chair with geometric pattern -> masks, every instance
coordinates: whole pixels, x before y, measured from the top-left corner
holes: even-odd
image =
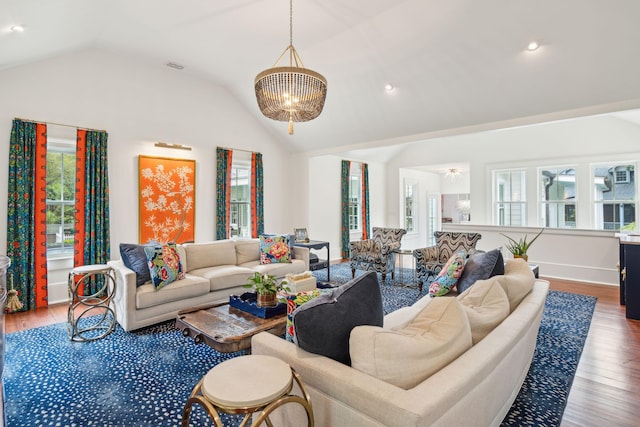
[[[406,229],[396,228],[392,228],[372,227],[372,239],[350,242],[349,246],[350,250],[350,265],[352,272],[352,277],[355,277],[355,270],[373,271],[382,275],[382,283],[385,282],[387,273],[391,273],[392,280],[395,276],[395,260],[396,256],[395,251],[400,248],[402,238],[406,233]]]
[[[477,233],[443,232],[437,230],[434,234],[436,241],[436,245],[424,248],[414,250],[413,255],[416,261],[416,274],[418,283],[419,291],[422,292],[423,283],[427,283],[429,278],[437,276],[451,256],[460,249],[464,249],[468,252],[475,250],[476,242],[481,239],[481,234]]]

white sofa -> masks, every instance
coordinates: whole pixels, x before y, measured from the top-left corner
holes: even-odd
[[[326,357],[304,351],[292,343],[267,333],[257,334],[252,341],[252,354],[271,355],[287,362],[299,373],[311,396],[316,426],[400,426],[498,426],[512,405],[526,376],[533,357],[540,322],[549,285],[546,281],[532,279],[533,286],[518,304],[511,308],[510,313],[481,340],[445,366],[412,388],[404,389]],[[280,411],[279,425],[304,425],[304,415],[293,405],[286,405]],[[426,305],[424,298],[414,305],[385,316],[385,329],[389,323],[398,326],[399,318]],[[495,276],[488,280],[502,281],[511,274],[531,274],[525,262],[506,268],[505,276]],[[505,288],[510,303],[520,297]],[[351,342],[355,338],[352,331]],[[356,328],[374,328],[366,326]]]
[[[185,277],[155,291],[151,281],[136,287],[136,273],[125,266],[122,260],[109,261],[108,263],[116,272],[116,290],[114,300],[117,321],[126,332],[175,318],[179,311],[187,308],[205,306],[217,301],[227,300],[230,294],[238,295],[249,290],[241,286],[248,283],[248,278],[256,271],[273,275],[280,279],[289,274],[301,273],[309,269],[309,248],[293,246],[294,256],[291,263],[260,264],[260,244],[258,239],[239,239],[177,245],[177,250]]]

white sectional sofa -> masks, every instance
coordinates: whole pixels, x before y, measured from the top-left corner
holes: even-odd
[[[282,278],[288,274],[301,273],[309,269],[309,249],[293,246],[294,256],[290,263],[260,264],[260,243],[258,239],[239,239],[177,245],[177,250],[185,277],[157,290],[149,282],[136,286],[136,273],[125,266],[123,260],[110,261],[108,264],[115,270],[116,276],[115,310],[117,321],[125,331],[129,331],[175,318],[178,311],[188,308],[204,306],[217,301],[226,300],[232,294],[238,295],[249,290],[242,287],[255,271],[266,273]]]
[[[468,349],[425,379],[421,379],[406,387],[397,386],[374,375],[317,354],[305,351],[295,345],[271,334],[261,333],[252,338],[252,354],[271,355],[289,363],[300,375],[311,396],[316,426],[390,426],[438,426],[498,426],[512,405],[526,376],[533,357],[540,322],[549,285],[546,281],[536,280],[525,262],[509,260],[503,274],[486,280],[500,283],[508,298],[507,317],[489,329],[486,322],[475,328],[474,338]],[[385,342],[385,334],[403,327],[428,306],[430,296],[426,296],[411,306],[386,315],[383,327],[359,326],[352,330],[349,345],[353,366],[359,365],[354,358],[354,347],[373,344],[373,351],[364,354],[371,360],[377,357],[374,353],[385,353],[398,356],[392,363],[408,365],[406,355],[399,347],[382,349],[378,346]],[[287,420],[284,425],[305,425],[304,414],[293,405],[285,405],[277,415]],[[493,298],[487,293],[480,298],[467,296],[466,310],[483,317],[484,301]],[[354,336],[365,334],[375,337],[371,342],[361,341],[354,346]],[[525,292],[513,284],[528,280],[528,288]],[[410,364],[431,363],[431,358],[414,359]],[[369,365],[369,369],[388,369],[389,360],[386,366]],[[490,319],[500,310],[490,309]],[[478,322],[471,314],[469,320],[471,325]],[[451,302],[459,304],[464,293]],[[481,282],[477,281],[467,293]]]

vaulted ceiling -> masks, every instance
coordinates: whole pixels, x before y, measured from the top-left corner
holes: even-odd
[[[87,48],[111,49],[164,68],[169,61],[185,66],[181,71],[226,87],[258,120],[292,152],[388,145],[520,121],[529,122],[554,116],[570,116],[581,111],[605,112],[628,107],[640,108],[640,56],[637,51],[640,44],[640,2],[636,0],[480,0],[293,0],[293,43],[307,67],[323,74],[329,82],[325,109],[317,120],[296,125],[293,137],[287,134],[287,123],[265,119],[258,110],[253,87],[256,74],[272,65],[289,42],[289,2],[285,0],[0,0],[0,69]],[[527,51],[527,44],[535,40],[541,45],[536,51]],[[24,25],[23,33],[8,31],[12,25]],[[384,91],[387,83],[394,85],[394,91]]]

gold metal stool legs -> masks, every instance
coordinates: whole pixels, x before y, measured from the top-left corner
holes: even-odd
[[[182,415],[181,427],[188,427],[191,413],[194,404],[200,404],[205,410],[216,427],[224,427],[218,410],[230,414],[246,414],[240,426],[244,427],[248,426],[253,414],[259,411],[261,411],[250,426],[256,427],[265,423],[269,427],[274,427],[269,417],[271,413],[283,405],[289,403],[296,403],[301,405],[305,410],[309,427],[314,427],[314,419],[310,396],[307,391],[300,377],[292,367],[291,369],[292,376],[299,388],[302,396],[290,394],[293,388],[293,382],[283,394],[267,404],[254,407],[226,407],[214,404],[202,395],[201,389],[204,381],[204,376],[194,388],[190,396],[185,405]]]

